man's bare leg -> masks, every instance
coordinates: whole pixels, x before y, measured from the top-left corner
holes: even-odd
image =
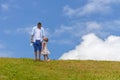
[[[34,52],[35,60],[36,62],[37,60],[37,52]]]
[[[39,51],[39,62],[41,59],[41,51]]]

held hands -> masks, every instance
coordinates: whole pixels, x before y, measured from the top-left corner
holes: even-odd
[[[32,38],[31,41],[32,44],[34,42]]]

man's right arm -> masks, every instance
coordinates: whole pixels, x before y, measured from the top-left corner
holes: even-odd
[[[31,43],[35,42],[33,41],[34,35],[34,29],[33,27],[31,34]]]
[[[35,42],[33,40],[33,37],[35,36],[31,35],[31,43]]]

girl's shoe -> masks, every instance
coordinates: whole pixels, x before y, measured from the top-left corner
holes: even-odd
[[[46,60],[49,62],[50,60],[51,59]]]

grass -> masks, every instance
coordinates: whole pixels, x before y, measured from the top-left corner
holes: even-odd
[[[59,60],[48,62],[35,62],[31,59],[26,59],[20,58],[22,59],[8,58],[0,58],[0,80],[120,80],[120,62],[101,61],[61,61],[63,60],[59,61]]]

